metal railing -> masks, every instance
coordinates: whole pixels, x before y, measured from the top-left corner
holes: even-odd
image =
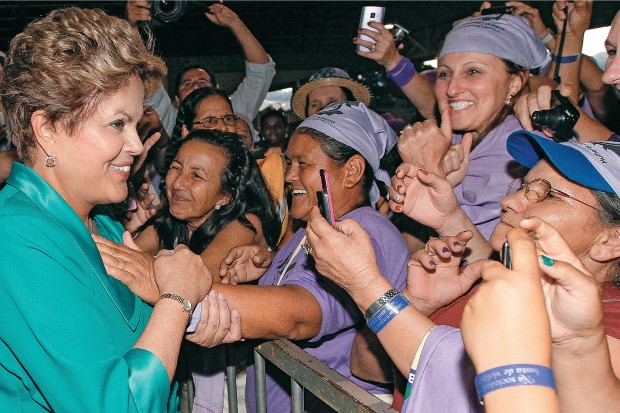
[[[289,341],[283,339],[266,342],[256,347],[254,351],[256,384],[257,413],[267,413],[266,398],[265,358],[272,363],[291,378],[291,407],[293,413],[302,413],[304,409],[304,389],[309,391],[326,404],[340,413],[357,413],[361,412],[376,413],[399,413],[387,404],[366,391],[320,361]]]
[[[291,378],[291,409],[293,413],[302,413],[304,409],[304,390],[311,392],[319,399],[339,413],[399,413],[386,403],[366,391],[286,339],[268,341],[261,344],[254,349],[257,413],[267,413],[265,360],[269,361]],[[237,400],[236,371],[233,351],[233,346],[226,346],[226,382],[228,394],[229,413],[238,413]],[[189,394],[189,401],[190,411],[193,404],[193,384],[191,378],[187,383]]]

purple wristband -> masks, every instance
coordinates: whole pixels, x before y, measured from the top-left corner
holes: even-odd
[[[412,62],[406,57],[402,57],[398,64],[392,69],[386,72],[388,77],[392,79],[399,87],[402,87],[411,81],[414,76],[416,72],[415,68]]]

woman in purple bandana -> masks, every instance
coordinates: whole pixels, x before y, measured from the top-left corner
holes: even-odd
[[[288,243],[281,247],[273,259],[267,251],[254,246],[233,249],[225,261],[220,274],[240,282],[260,277],[259,285],[226,285],[216,283],[215,289],[225,294],[232,308],[238,308],[241,314],[242,336],[246,338],[290,338],[309,353],[371,393],[389,394],[391,388],[355,378],[349,368],[353,342],[359,327],[363,325],[363,317],[347,293],[316,271],[305,236],[305,228],[300,228]],[[305,119],[293,134],[286,150],[287,170],[285,178],[292,192],[291,217],[306,222],[313,207],[317,206],[317,191],[323,190],[319,170],[326,170],[331,188],[334,216],[336,220],[347,218],[357,221],[371,237],[377,261],[390,283],[400,288],[404,287],[408,254],[403,238],[389,220],[372,208],[380,194],[375,180],[389,182],[389,175],[379,167],[379,161],[396,143],[396,135],[384,119],[359,102],[340,102],[328,106],[318,113]],[[271,412],[286,412],[291,410],[290,379],[281,375],[273,366],[267,369],[267,410]],[[254,369],[249,369],[247,375],[246,404],[249,411],[256,411]],[[314,398],[311,394],[306,394],[305,405],[308,411],[327,411],[327,407]]]
[[[519,122],[512,114],[515,101],[527,88],[528,70],[544,64],[547,49],[522,17],[510,15],[491,15],[459,21],[446,37],[444,45],[439,55],[435,93],[441,113],[442,124],[440,129],[432,120],[405,127],[398,144],[400,154],[405,162],[423,166],[428,170],[442,174],[446,174],[456,193],[460,204],[484,237],[488,238],[499,218],[499,201],[505,194],[506,185],[525,173],[512,160],[506,150],[506,140],[510,133],[521,128]],[[451,144],[460,152],[459,159],[464,161],[451,163],[448,155],[442,164],[441,160]],[[424,142],[430,142],[436,149],[430,162],[419,157],[428,147],[420,149]]]

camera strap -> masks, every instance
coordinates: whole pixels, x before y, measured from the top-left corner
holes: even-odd
[[[568,20],[569,16],[568,15],[568,6],[564,7],[565,19],[563,25],[563,29],[560,38],[560,42],[558,51],[557,55],[557,59],[554,74],[554,81],[558,83],[558,85],[561,84],[561,78],[559,75],[560,66],[562,62],[562,58],[563,50],[565,39]]]

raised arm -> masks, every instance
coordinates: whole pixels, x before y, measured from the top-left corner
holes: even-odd
[[[357,37],[352,41],[356,44],[364,46],[372,50],[367,52],[356,50],[356,53],[360,56],[374,60],[385,68],[389,78],[395,82],[424,118],[429,119],[435,119],[436,103],[433,86],[429,79],[425,76],[416,73],[415,69],[410,60],[400,54],[396,46],[391,32],[382,24],[375,22],[370,22],[368,25],[379,31],[378,33],[374,31],[366,29],[359,29],[359,33],[367,36],[373,39],[377,43],[374,47],[372,42],[363,40]]]

